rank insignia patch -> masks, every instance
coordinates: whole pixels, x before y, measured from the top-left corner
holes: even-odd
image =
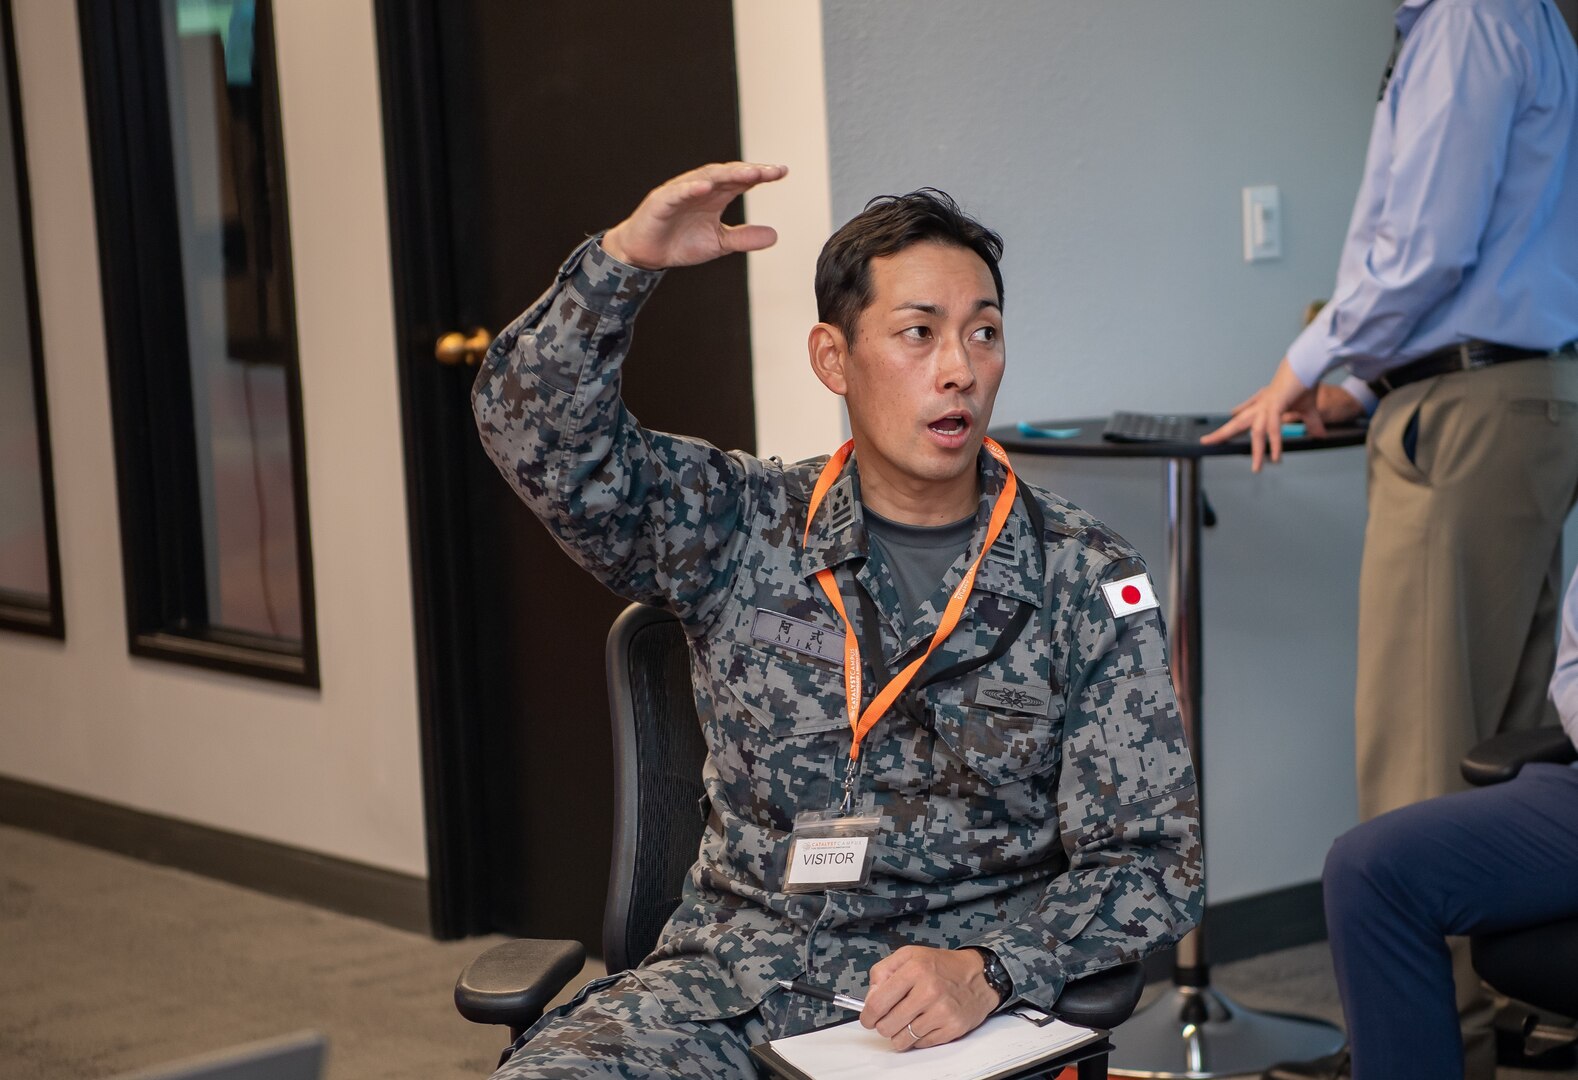
[[[844,531],[853,523],[855,516],[855,502],[853,494],[853,478],[845,477],[829,490],[827,498],[827,530],[829,535],[835,535]]]
[[[989,549],[986,558],[1016,566],[1019,561],[1018,554],[1017,533],[1006,527],[1000,531],[998,536]]]

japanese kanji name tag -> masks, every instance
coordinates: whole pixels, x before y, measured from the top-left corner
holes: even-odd
[[[843,661],[844,632],[824,627],[763,608],[757,608],[753,619],[751,632],[754,640],[836,663]]]
[[[1147,575],[1139,574],[1112,582],[1102,583],[1101,587],[1108,605],[1114,617],[1121,617],[1159,607],[1152,583]]]

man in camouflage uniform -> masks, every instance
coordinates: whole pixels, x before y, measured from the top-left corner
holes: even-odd
[[[1002,370],[1000,240],[935,192],[876,201],[830,239],[817,266],[819,322],[809,342],[813,370],[848,406],[854,454],[813,498],[826,458],[789,466],[642,428],[620,402],[620,373],[637,312],[666,269],[772,244],[771,228],[721,225],[723,207],[755,184],[780,179],[784,168],[737,163],[698,168],[654,190],[625,222],[573,252],[548,292],[497,339],[478,377],[473,402],[484,442],[505,476],[575,560],[621,596],[670,607],[689,634],[697,706],[709,752],[703,776],[712,814],[681,902],[653,953],[637,969],[598,981],[526,1033],[499,1077],[656,1074],[751,1076],[748,1045],[848,1019],[846,1011],[778,988],[778,979],[801,978],[868,1001],[860,1019],[902,1051],[957,1039],[1012,1000],[1049,1009],[1066,983],[1173,942],[1197,920],[1203,895],[1194,782],[1166,659],[1164,630],[1141,559],[1123,540],[1068,503],[1023,483],[988,522],[1014,477],[982,444]],[[798,815],[841,805],[851,775],[854,806],[878,819],[869,882],[807,893],[786,889],[786,855]],[[862,645],[863,705],[932,643],[955,589],[963,615],[851,755],[852,723],[845,695],[846,630]],[[960,547],[920,595],[900,545],[874,542],[885,531],[953,526]]]

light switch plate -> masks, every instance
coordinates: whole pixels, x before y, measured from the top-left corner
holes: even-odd
[[[1246,262],[1257,262],[1280,258],[1282,226],[1279,189],[1275,184],[1242,188],[1244,258]]]

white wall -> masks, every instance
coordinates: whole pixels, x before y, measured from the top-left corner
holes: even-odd
[[[813,283],[817,254],[832,229],[820,0],[775,4],[754,0],[733,0],[742,151],[745,160],[790,166],[788,177],[745,195],[746,220],[776,227],[780,237],[772,248],[747,255],[757,444],[762,454],[777,454],[790,462],[828,452],[847,436],[841,404],[811,373],[806,343],[810,328],[817,322]]]
[[[322,686],[312,691],[127,656],[104,335],[75,5],[49,0],[16,0],[15,18],[31,177],[68,634],[64,644],[0,633],[0,773],[149,811],[423,876],[426,872],[406,527],[374,29],[370,0],[276,0],[275,12],[299,336]]]
[[[1225,0],[1209,4],[1157,4],[1139,0],[884,4],[869,0],[824,0],[824,23],[832,219],[845,221],[873,194],[935,184],[1004,234],[1008,367],[995,422],[1104,415],[1113,409],[1225,411],[1268,377],[1310,299],[1327,296],[1360,169],[1379,78],[1390,47],[1390,0],[1332,0],[1314,5]],[[1355,820],[1352,719],[1356,570],[1364,512],[1361,450],[1308,455],[1256,479],[1236,460],[1208,463],[1203,476],[1222,523],[1205,539],[1205,759],[1210,897],[1217,902],[1315,878],[1330,839]],[[1128,536],[1162,570],[1162,477],[1160,464],[1064,464],[1024,458],[1024,474],[1079,502]],[[1240,187],[1280,184],[1285,215],[1283,260],[1250,266],[1241,259]]]

